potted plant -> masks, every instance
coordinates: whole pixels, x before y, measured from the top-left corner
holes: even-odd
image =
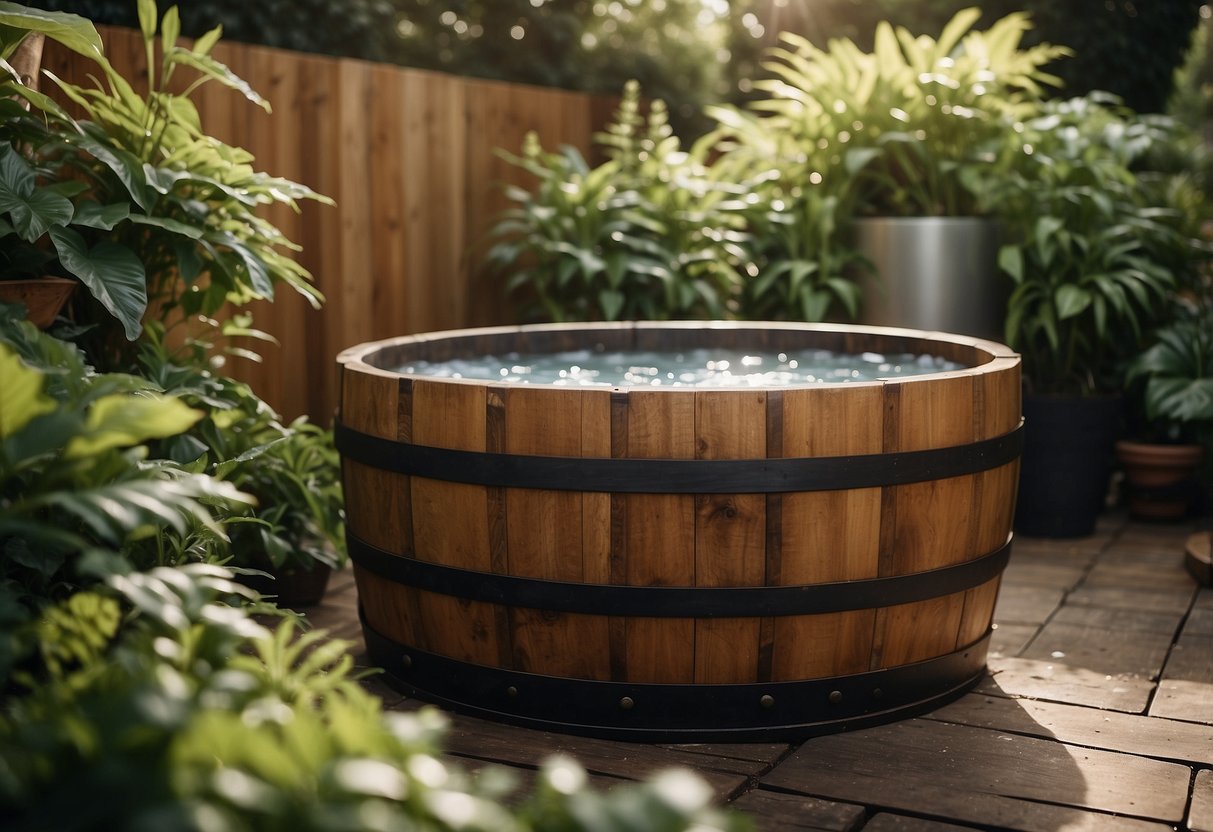
[[[777,77],[755,84],[769,95],[753,104],[770,132],[790,136],[800,158],[813,160],[811,173],[840,195],[841,217],[857,216],[855,235],[858,252],[874,265],[877,278],[865,280],[862,321],[998,336],[1003,315],[1001,283],[996,273],[997,224],[989,218],[994,184],[1025,152],[1012,127],[1035,108],[1042,86],[1060,83],[1041,68],[1068,50],[1044,44],[1024,50],[1018,46],[1030,23],[1023,13],[1008,15],[983,32],[972,29],[981,12],[970,8],[957,13],[938,37],[916,36],[882,22],[876,30],[874,50],[866,53],[848,39],[833,40],[823,51],[797,35],[783,35],[787,48],[775,49],[767,66]]]
[[[1000,250],[999,265],[1013,282],[1004,329],[1007,342],[1022,353],[1025,378],[1026,443],[1022,463],[1015,527],[1024,533],[1051,536],[1081,536],[1091,533],[1106,496],[1112,446],[1120,428],[1121,409],[1119,368],[1175,285],[1173,273],[1155,256],[1162,250],[1186,245],[1173,212],[1150,197],[1131,167],[1153,143],[1166,141],[1172,125],[1123,111],[1109,96],[1096,95],[1044,105],[1041,115],[1023,124],[1022,140],[1034,149],[1026,164],[1006,180],[1002,213],[1012,239]]]
[[[331,433],[301,417],[288,424],[247,385],[214,371],[203,359],[210,345],[191,340],[175,347],[166,342],[164,326],[150,321],[140,345],[140,371],[161,391],[175,396],[204,415],[187,430],[156,445],[155,452],[181,465],[196,468],[253,496],[257,506],[228,518],[228,565],[242,570],[242,580],[262,594],[274,597],[279,605],[294,608],[319,603],[333,570],[345,564],[344,514],[338,457]],[[235,316],[225,327],[226,334],[248,334],[249,316]]]
[[[55,92],[85,114],[79,119],[14,73],[0,77],[0,253],[6,275],[25,277],[37,270],[81,281],[89,291],[72,299],[72,320],[93,326],[85,337],[90,360],[104,369],[132,369],[139,349],[134,345],[149,307],[163,320],[190,321],[214,317],[225,304],[273,297],[275,284],[286,283],[318,305],[321,299],[305,270],[283,252],[294,245],[258,214],[259,207],[279,202],[296,208],[298,199],[329,201],[302,185],[255,171],[248,153],[204,134],[190,94],[204,83],[219,83],[234,89],[258,106],[270,106],[210,53],[221,34],[217,28],[196,40],[189,49],[179,44],[177,8],[168,9],[158,30],[155,3],[141,2],[139,14],[148,61],[147,90],[140,94],[110,66],[93,25],[81,17],[4,3],[0,8],[0,56],[11,52],[25,39],[42,33],[96,62],[99,75],[88,87],[49,76]],[[176,92],[183,73],[196,76],[183,92]]]
[[[258,507],[244,512],[232,529],[232,566],[265,569],[317,565],[313,577],[342,562],[341,505],[336,459],[328,432],[304,423],[287,425],[247,387],[216,372],[227,357],[216,350],[215,327],[224,335],[253,333],[250,319],[238,316],[220,325],[215,319],[224,307],[273,296],[276,285],[287,284],[317,304],[321,301],[306,271],[283,252],[296,247],[259,214],[262,206],[277,203],[295,207],[301,198],[329,201],[304,186],[256,171],[249,153],[206,135],[189,94],[203,83],[216,82],[235,89],[258,106],[270,106],[210,53],[220,34],[215,29],[186,48],[177,43],[178,11],[171,7],[157,24],[155,3],[146,0],[137,6],[148,62],[147,90],[141,94],[107,62],[95,29],[83,18],[0,3],[0,38],[43,32],[97,62],[100,79],[85,87],[50,76],[53,88],[85,114],[79,119],[14,75],[6,81],[0,111],[0,258],[7,258],[2,274],[24,273],[17,264],[78,279],[90,291],[70,304],[71,330],[92,366],[138,374],[152,390],[173,395],[207,412],[187,433],[163,441],[163,455],[192,470],[204,471],[257,492]],[[189,86],[181,85],[181,73],[193,73]]]
[[[100,55],[100,40],[87,20],[70,15],[47,12],[35,13],[7,4],[0,11],[0,139],[0,230],[0,300],[25,305],[29,318],[42,328],[48,328],[80,280],[107,308],[122,320],[129,331],[146,308],[145,277],[142,264],[128,251],[112,245],[89,249],[81,232],[104,226],[109,230],[128,220],[129,193],[101,204],[85,179],[62,174],[65,161],[55,133],[41,119],[27,115],[32,101],[59,114],[58,106],[38,93],[37,83],[44,33],[69,48],[87,55]]]
[[[1123,439],[1116,443],[1117,456],[1125,472],[1130,513],[1138,517],[1153,519],[1176,519],[1183,516],[1194,501],[1194,493],[1199,493],[1195,477],[1213,431],[1213,315],[1206,310],[1203,314],[1179,320],[1157,330],[1151,345],[1130,364],[1126,375],[1131,390],[1140,391],[1145,420],[1144,428],[1133,440]]]

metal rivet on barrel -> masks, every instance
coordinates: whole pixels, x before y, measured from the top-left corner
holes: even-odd
[[[835,691],[831,691],[828,698],[830,703],[835,704],[840,704],[843,700],[843,696],[842,692],[838,690],[833,690]]]
[[[518,689],[514,686],[508,686],[505,691],[507,695],[512,698],[516,697],[518,694]]]
[[[411,656],[407,655],[402,655],[400,662],[401,666],[406,670],[411,668],[413,663]]]
[[[882,699],[884,695],[883,689],[879,688],[875,688],[872,693],[873,699]]]
[[[634,700],[630,697],[625,696],[620,699],[619,703],[619,707],[624,710],[629,710],[633,708],[634,704]]]
[[[775,701],[773,696],[767,694],[760,697],[760,705],[764,708],[770,708],[774,706]]]

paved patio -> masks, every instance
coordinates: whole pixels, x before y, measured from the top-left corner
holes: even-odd
[[[727,803],[753,816],[760,832],[815,830],[881,832],[937,832],[960,829],[1127,832],[1174,829],[1213,832],[1213,588],[1201,587],[1183,567],[1184,542],[1194,527],[1147,525],[1110,514],[1092,537],[1076,540],[1018,539],[1001,590],[987,676],[978,688],[952,704],[913,720],[796,743],[649,746],[557,735],[454,716],[447,755],[470,770],[494,763],[518,770],[524,782],[541,759],[558,751],[576,756],[603,788],[677,764],[697,770]],[[312,623],[362,647],[352,573],[336,575],[323,604],[308,611]],[[392,709],[414,709],[421,705],[374,680],[372,687]]]

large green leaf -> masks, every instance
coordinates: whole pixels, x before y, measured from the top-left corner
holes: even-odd
[[[998,254],[998,266],[1018,284],[1022,283],[1024,274],[1023,252],[1020,247],[1013,245],[1006,245],[1001,248]]]
[[[74,51],[100,62],[104,61],[102,41],[92,23],[86,19],[77,15],[31,8],[11,2],[0,2],[0,25],[11,29],[38,32]],[[9,33],[5,31],[3,41],[6,48],[16,45],[10,41]]]
[[[249,84],[238,76],[222,63],[207,55],[199,54],[177,46],[165,57],[172,62],[189,66],[206,76],[240,93],[251,102],[259,106],[267,112],[271,112],[271,106]]]
[[[1147,386],[1145,398],[1149,418],[1165,418],[1179,422],[1213,422],[1213,378],[1164,378],[1151,378]]]
[[[95,402],[90,410],[82,433],[69,443],[66,454],[69,458],[82,458],[113,448],[132,446],[153,439],[165,438],[184,432],[199,420],[203,414],[190,408],[177,398],[149,394],[135,395],[118,394],[103,397]]]
[[[153,202],[153,197],[149,192],[142,162],[128,151],[110,145],[104,139],[87,132],[80,135],[72,137],[72,141],[109,168],[125,186],[134,202],[145,210],[149,210]]]
[[[129,216],[129,205],[122,203],[103,205],[91,200],[81,202],[77,207],[72,221],[74,225],[89,227],[109,231]]]
[[[55,402],[43,393],[43,377],[41,373],[25,365],[14,351],[6,344],[0,342],[0,388],[5,392],[0,398],[0,441],[23,429],[32,419],[55,410]]]
[[[79,278],[102,305],[122,323],[127,339],[134,341],[142,331],[141,321],[147,306],[146,276],[143,265],[130,249],[115,243],[103,241],[90,250],[80,234],[68,228],[52,228],[50,234],[61,263],[67,271]]]
[[[191,521],[210,527],[214,525],[213,517],[201,501],[247,502],[247,497],[229,484],[201,475],[193,475],[174,479],[154,478],[128,481],[86,489],[56,491],[30,501],[24,507],[27,511],[49,506],[54,506],[76,517],[99,539],[111,544],[120,544],[136,531],[145,526],[166,526],[183,533]]]
[[[0,143],[0,213],[8,214],[13,228],[26,242],[35,242],[52,227],[65,225],[72,220],[73,208],[71,201],[55,191],[37,187],[34,171],[26,161],[9,145]]]
[[[1081,314],[1092,303],[1092,294],[1087,290],[1071,284],[1064,284],[1057,289],[1054,299],[1056,306],[1056,312],[1058,320],[1064,320]]]
[[[624,305],[625,299],[624,295],[620,292],[612,289],[604,289],[599,294],[599,303],[605,320],[610,321],[616,320]]]

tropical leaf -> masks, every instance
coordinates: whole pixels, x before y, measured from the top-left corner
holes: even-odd
[[[63,267],[81,280],[100,303],[121,322],[127,338],[134,341],[142,330],[142,318],[147,306],[146,278],[143,265],[129,248],[106,240],[89,249],[82,235],[68,228],[51,228],[50,236]]]
[[[34,170],[10,145],[0,143],[0,212],[9,215],[12,227],[21,238],[28,242],[35,242],[54,227],[64,226],[72,220],[74,210],[70,200],[52,189],[36,187]]]
[[[18,30],[39,32],[73,51],[99,62],[104,62],[103,44],[93,24],[86,19],[74,14],[36,9],[10,2],[0,2],[0,26]],[[17,44],[5,38],[5,59],[9,56]]]
[[[115,394],[103,397],[93,403],[81,433],[70,442],[66,450],[66,457],[79,459],[111,449],[139,444],[151,439],[167,438],[186,431],[204,415],[201,411],[193,410],[176,398],[152,394],[132,395]]]
[[[55,401],[43,393],[43,375],[23,363],[19,357],[7,344],[0,342],[0,387],[5,393],[0,398],[0,440],[6,440],[24,428],[32,420],[41,415],[52,412],[56,406]]]
[[[166,60],[194,68],[205,76],[240,93],[248,100],[269,113],[271,109],[269,102],[262,98],[249,84],[234,73],[227,66],[208,55],[176,47],[166,56]]]

